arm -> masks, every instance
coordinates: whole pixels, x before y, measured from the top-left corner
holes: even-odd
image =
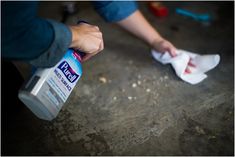
[[[2,21],[2,56],[9,59],[14,60],[23,60],[32,64],[37,67],[49,67],[53,66],[62,58],[69,47],[82,50],[87,53],[92,53],[86,56],[85,60],[97,53],[103,49],[103,43],[102,34],[96,26],[85,24],[74,26],[67,26],[61,23],[51,20],[42,19],[36,16],[37,6],[37,2],[3,2],[2,7],[2,15],[4,15]],[[91,42],[94,44],[87,44]]]
[[[175,50],[176,48],[168,41],[163,38],[147,21],[144,17],[139,10],[138,10],[126,18],[122,20],[117,22],[118,25],[135,35],[143,40],[152,47],[158,51],[163,53],[167,51],[173,56],[175,56]]]
[[[2,23],[2,57],[12,60],[19,60],[23,61],[28,62],[38,67],[49,67],[54,65],[63,55],[67,48],[71,42],[71,33],[69,29],[64,25],[51,20],[47,20],[37,17],[37,2],[3,2],[2,7],[2,13],[4,16]]]
[[[114,22],[131,33],[135,35],[143,40],[152,47],[158,51],[163,53],[167,51],[173,56],[175,56],[175,47],[168,41],[163,38],[150,24],[144,17],[138,9],[137,4],[133,1],[124,1],[126,2],[120,1],[95,1],[97,2],[93,2],[94,7],[99,14],[108,22]]]

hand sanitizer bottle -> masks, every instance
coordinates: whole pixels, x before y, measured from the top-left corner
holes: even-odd
[[[81,52],[76,51],[72,49],[68,49],[64,56],[54,67],[50,68],[42,69],[38,69],[28,81],[23,86],[19,91],[18,96],[21,101],[38,117],[45,120],[51,120],[55,118],[68,98],[76,84],[80,78],[82,74],[81,58],[85,55]]]

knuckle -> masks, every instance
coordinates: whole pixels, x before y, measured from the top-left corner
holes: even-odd
[[[103,42],[100,47],[100,51],[102,51],[104,48]]]
[[[95,29],[99,30],[99,27],[98,26],[94,26]]]
[[[101,38],[103,38],[103,35],[101,31],[100,34]]]
[[[98,43],[96,46],[96,50],[99,50],[100,49],[100,45]]]

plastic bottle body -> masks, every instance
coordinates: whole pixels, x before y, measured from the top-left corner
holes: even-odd
[[[79,53],[71,49],[69,49],[64,56],[54,67],[50,68],[42,69],[38,69],[30,79],[21,89],[18,95],[21,101],[37,116],[42,119],[47,120],[51,120],[55,118],[68,98],[81,76],[82,75],[81,56]]]

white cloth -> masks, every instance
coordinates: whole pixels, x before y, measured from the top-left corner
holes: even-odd
[[[183,80],[191,84],[196,84],[207,78],[207,75],[204,73],[212,69],[218,65],[220,60],[220,56],[218,54],[210,55],[199,55],[195,53],[184,51],[186,50],[179,50],[179,48],[176,52],[177,56],[172,58],[169,54],[170,53],[161,53],[157,52],[154,50],[151,51],[153,56],[155,59],[163,64],[171,64],[175,71],[177,76],[181,78]],[[188,66],[188,65],[190,59],[191,57],[191,61],[195,66],[196,67]],[[190,69],[191,73],[185,73],[185,69],[188,67]]]

